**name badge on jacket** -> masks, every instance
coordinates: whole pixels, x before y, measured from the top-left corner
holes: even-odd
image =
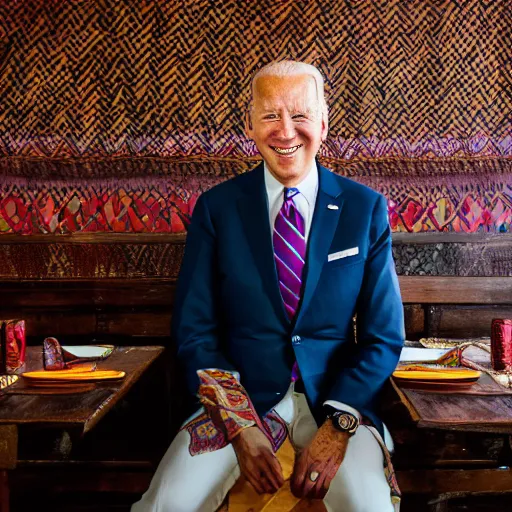
[[[359,254],[359,247],[355,247],[348,249],[334,253],[328,255],[328,262],[334,261],[343,258],[356,255]]]

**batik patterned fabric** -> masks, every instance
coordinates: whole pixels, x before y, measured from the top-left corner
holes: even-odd
[[[233,373],[216,369],[198,370],[197,373],[200,383],[198,394],[201,403],[208,413],[216,427],[221,431],[229,442],[244,429],[256,425],[261,426],[261,422],[248,395]]]
[[[217,429],[209,415],[205,412],[192,419],[181,428],[187,430],[190,436],[189,452],[193,456],[208,452],[212,452],[225,447],[229,444],[222,430]],[[273,409],[265,415],[261,423],[263,427],[262,431],[270,441],[274,453],[277,451],[287,437],[287,429],[286,424],[282,418]]]
[[[6,372],[13,372],[20,368],[25,362],[26,341],[25,332],[25,320],[10,320],[2,321],[0,320],[1,331],[0,336],[2,339],[5,334],[5,342],[3,339],[0,348],[0,373]],[[2,368],[3,362],[5,362],[5,368]],[[5,355],[1,352],[5,351]]]
[[[161,169],[155,164],[154,172],[171,173],[173,178],[148,177],[144,179],[120,180],[81,180],[64,181],[60,179],[36,180],[6,176],[0,183],[0,234],[59,234],[103,232],[108,233],[185,233],[197,199],[201,193],[229,177],[245,172],[260,163],[256,161],[210,162],[208,166],[199,164]],[[367,162],[360,168],[347,163],[323,160],[319,161],[338,174],[347,176],[378,191],[387,197],[390,224],[393,232],[415,233],[424,232],[499,233],[512,231],[512,160],[502,162],[496,160],[476,163],[461,163],[460,168],[447,175],[437,172],[433,162],[428,162],[428,166],[410,169],[414,162],[395,162],[392,169],[384,163],[377,165]],[[216,173],[208,174],[205,168],[220,170]],[[33,167],[31,172],[40,173],[40,169]]]
[[[199,393],[199,400],[205,408],[205,412],[194,418],[181,428],[188,431],[191,437],[189,449],[192,456],[222,448],[244,429],[257,425],[270,441],[275,453],[286,437],[287,433],[286,424],[274,410],[270,411],[261,421],[247,393],[234,374],[226,371],[214,369],[197,371],[200,382]]]
[[[61,370],[65,369],[66,365],[62,348],[60,344],[56,338],[52,337],[49,337],[44,340],[43,345],[43,359],[44,369],[47,371]]]

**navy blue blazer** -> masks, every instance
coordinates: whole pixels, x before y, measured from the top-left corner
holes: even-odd
[[[274,260],[263,164],[256,169],[223,183],[202,194],[196,205],[188,232],[185,252],[177,287],[172,333],[191,393],[196,394],[198,386],[197,369],[218,368],[237,371],[259,414],[263,414],[277,404],[288,389],[293,362],[297,360],[309,404],[318,424],[324,420],[323,402],[330,399],[346,403],[371,419],[382,433],[382,424],[375,411],[379,391],[396,366],[404,340],[403,309],[391,249],[391,236],[385,198],[369,188],[333,173],[319,165],[319,189],[308,244],[302,299],[295,322],[288,319],[281,299]],[[328,255],[358,247],[358,253],[329,261]],[[357,314],[357,343],[354,334],[353,317]]]

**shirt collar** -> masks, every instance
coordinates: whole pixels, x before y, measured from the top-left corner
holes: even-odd
[[[318,188],[318,170],[316,161],[313,161],[312,167],[305,178],[300,183],[294,187],[298,189],[300,193],[304,196],[310,206],[315,204]],[[277,180],[269,171],[266,162],[264,164],[264,176],[267,195],[270,202],[278,196],[283,194],[284,185]]]

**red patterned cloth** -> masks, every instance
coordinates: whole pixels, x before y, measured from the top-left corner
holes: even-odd
[[[210,369],[197,371],[200,382],[199,393],[200,401],[205,408],[205,412],[194,418],[182,427],[189,432],[191,439],[189,450],[192,456],[203,453],[217,450],[224,447],[244,429],[256,425],[262,430],[272,444],[275,453],[287,436],[286,424],[274,410],[267,413],[261,422],[247,393],[234,374],[223,370]]]

